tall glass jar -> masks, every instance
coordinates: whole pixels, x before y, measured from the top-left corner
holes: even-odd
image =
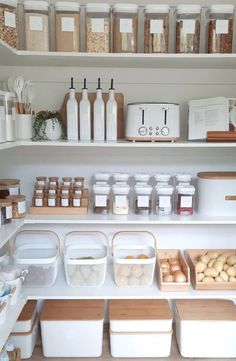
[[[135,202],[134,209],[136,214],[145,215],[147,215],[151,213],[152,205],[152,187],[149,185],[143,185],[141,186],[135,186]]]
[[[110,201],[109,197],[110,193],[110,186],[102,185],[94,185],[93,188],[93,209],[94,213],[101,214],[107,214],[109,211],[110,205]]]
[[[190,185],[191,186],[179,186],[177,189],[176,209],[176,213],[179,215],[192,215],[194,210],[194,203],[195,187]]]
[[[173,201],[173,187],[167,185],[165,186],[156,187],[156,193],[155,206],[155,210],[156,214],[161,215],[169,215],[172,213]]]
[[[168,5],[156,5],[146,5],[144,10],[145,14],[144,29],[144,53],[168,53],[169,25],[169,11],[170,9]]]
[[[109,53],[110,49],[110,5],[102,3],[90,3],[86,5],[85,33],[85,52],[105,53]]]
[[[185,185],[189,186],[191,182],[192,178],[192,175],[188,173],[179,173],[177,174],[176,175],[176,187],[183,186],[187,186]]]
[[[226,5],[213,5],[209,7],[208,12],[208,53],[232,53],[233,29],[234,5]]]
[[[17,4],[17,0],[0,0],[0,39],[2,40],[12,47],[18,49],[18,25]]]
[[[13,214],[12,218],[15,219],[24,218],[26,215],[26,197],[23,195],[17,195],[13,196],[7,196],[6,199],[12,202],[12,214]]]
[[[56,14],[55,19],[56,46],[56,51],[69,52],[79,52],[80,48],[80,5],[76,2],[72,2],[58,1],[55,5]]]
[[[12,217],[12,202],[8,200],[4,199],[0,199],[0,212],[1,210],[0,217],[0,225],[2,224],[6,224],[11,223]]]
[[[138,6],[135,4],[116,4],[113,8],[114,15],[113,24],[113,49],[114,53],[137,53],[138,33]]]
[[[176,53],[199,53],[200,47],[200,40],[201,18],[201,7],[198,5],[178,5],[176,11]]]
[[[39,0],[39,1],[26,0],[24,3],[25,17],[25,32],[26,50],[35,51],[49,51],[49,22],[48,9],[49,5],[47,1],[43,1]]]
[[[127,185],[119,185],[115,184],[117,185],[113,185],[112,189],[113,195],[112,205],[113,204],[112,210],[113,208],[113,213],[119,215],[126,215],[129,213],[130,205],[130,200],[129,196],[130,192],[130,187]]]

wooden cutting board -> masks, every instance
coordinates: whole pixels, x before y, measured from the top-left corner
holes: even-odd
[[[207,139],[205,139],[209,142],[235,142],[236,140],[236,131],[208,131],[207,134]]]
[[[117,102],[118,110],[117,109],[118,114],[117,129],[117,134],[118,138],[124,138],[124,95],[121,93],[115,93],[115,98]],[[62,118],[65,127],[65,131],[67,128],[66,109],[66,105],[69,95],[69,93],[67,93],[64,98],[63,103],[59,111],[60,114]],[[88,93],[88,95],[91,105],[91,113],[92,125],[91,123],[92,134],[93,136],[93,104],[96,98],[96,94],[95,92],[93,93]],[[108,93],[103,93],[103,99],[105,103],[105,105],[108,100]],[[81,94],[83,93],[76,93],[76,98],[78,102],[79,103],[81,99]]]

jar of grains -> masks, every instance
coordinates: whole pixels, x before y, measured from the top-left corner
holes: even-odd
[[[134,207],[135,211],[136,214],[145,215],[147,215],[151,213],[152,205],[152,187],[149,185],[136,185],[135,188],[135,203]]]
[[[93,207],[94,213],[103,214],[107,214],[109,211],[109,202],[110,186],[106,185],[93,185],[93,192],[94,196]]]
[[[58,206],[58,199],[56,194],[48,194],[47,201],[47,206],[50,207],[54,207]]]
[[[0,208],[1,212],[0,225],[2,224],[6,224],[11,223],[12,217],[12,205],[11,201],[4,199],[0,199]]]
[[[76,187],[80,187],[83,188],[84,186],[84,177],[74,177],[74,184]]]
[[[20,180],[16,179],[0,179],[0,198],[4,198],[9,195],[19,195],[20,193]]]
[[[200,45],[200,39],[201,17],[201,7],[198,5],[178,5],[176,11],[176,53],[199,53]]]
[[[232,53],[233,28],[233,24],[234,6],[232,5],[213,5],[209,7],[208,14],[208,53]]]
[[[113,9],[114,13],[113,28],[113,51],[116,53],[136,53],[137,51],[138,24],[138,6],[135,4],[116,4]]]
[[[12,202],[12,211],[13,215],[12,218],[15,219],[24,218],[26,214],[26,197],[23,195],[18,195],[14,196],[7,196],[6,199]]]
[[[9,45],[14,48],[18,49],[18,27],[17,6],[17,0],[0,0],[0,38]]]
[[[188,186],[189,185],[185,186],[181,186],[177,188],[176,210],[176,213],[179,215],[192,215],[193,213],[194,207],[194,203],[195,187],[190,185]]]
[[[34,199],[34,206],[37,207],[43,207],[44,205],[44,194],[35,194]]]
[[[109,53],[110,49],[110,5],[102,3],[98,4],[99,3],[90,3],[86,5],[85,35],[85,48],[86,52]]]
[[[155,210],[156,214],[163,215],[169,215],[172,213],[173,197],[173,192],[174,188],[173,187],[169,185],[164,185],[166,186],[156,186],[156,191]]]
[[[168,5],[146,5],[144,10],[145,14],[144,31],[144,53],[168,53],[169,26],[169,11],[170,9]]]
[[[80,5],[76,2],[62,2],[60,1],[55,4],[56,15],[55,20],[56,44],[56,51],[73,52],[78,52],[80,49]]]
[[[112,188],[113,196],[112,205],[113,203],[113,213],[119,215],[127,215],[129,212],[130,204],[129,199],[130,187],[127,185],[119,185],[115,184]]]
[[[58,177],[53,176],[48,178],[49,180],[49,186],[58,186],[59,182],[59,177]]]
[[[25,16],[25,32],[26,50],[37,51],[49,51],[49,24],[48,9],[49,5],[47,1],[37,1],[27,0],[24,2]]]

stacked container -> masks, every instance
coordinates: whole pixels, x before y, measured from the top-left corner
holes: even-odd
[[[18,25],[17,4],[17,0],[1,0],[0,3],[0,39],[2,40],[12,47],[18,49]]]

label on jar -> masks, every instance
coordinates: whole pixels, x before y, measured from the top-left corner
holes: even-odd
[[[137,207],[149,207],[149,196],[138,196],[137,201]]]
[[[62,189],[61,193],[64,194],[69,194],[69,190],[67,189]]]
[[[181,200],[180,205],[181,208],[190,208],[192,207],[192,203],[193,199],[192,196],[181,196]]]
[[[229,27],[228,24],[228,20],[216,20],[216,34],[228,34]]]
[[[48,192],[50,194],[56,194],[56,190],[54,189],[49,189]],[[62,191],[62,193],[63,193],[63,192]]]
[[[115,196],[115,206],[118,208],[125,208],[127,203],[127,197],[124,195],[117,195],[119,196]]]
[[[7,206],[6,209],[6,219],[11,219],[12,217],[12,206]]]
[[[43,199],[41,198],[36,198],[35,201],[35,205],[36,207],[40,207],[43,206]],[[18,210],[19,208],[19,202],[18,204]],[[24,212],[20,212],[18,213],[22,213]]]
[[[195,34],[195,20],[182,20],[183,24],[182,28],[183,34]]]
[[[95,198],[95,206],[98,207],[106,207],[107,205],[107,197],[104,195],[96,195]]]
[[[6,11],[4,13],[4,20],[5,26],[12,27],[12,28],[16,28],[16,15],[13,13]]]
[[[9,195],[19,195],[19,188],[17,187],[13,187],[9,188]]]
[[[63,184],[65,186],[70,186],[71,184],[71,182],[69,181],[64,181]]]
[[[18,213],[25,213],[26,211],[26,205],[25,201],[21,201],[19,202],[18,203]]]
[[[79,198],[74,198],[73,201],[73,206],[76,207],[80,207],[81,205],[81,199]]]
[[[48,206],[51,207],[55,207],[56,203],[56,199],[52,198],[48,198]]]
[[[159,207],[164,208],[168,207],[168,209],[171,205],[171,197],[169,196],[159,196]]]
[[[107,181],[96,181],[96,185],[107,185],[108,184]]]
[[[77,195],[81,195],[82,194],[82,190],[76,190],[73,192]]]
[[[56,186],[57,184],[57,182],[55,181],[50,181],[49,184],[51,186]]]
[[[132,19],[120,19],[120,33],[131,33],[133,32]]]
[[[41,189],[36,189],[35,193],[36,191],[36,194],[43,194],[43,190]]]
[[[29,29],[32,31],[43,31],[43,18],[40,16],[29,16]]]
[[[61,206],[66,207],[70,206],[69,205],[69,199],[61,199]]]
[[[40,186],[45,186],[45,181],[37,181],[37,184]]]
[[[91,24],[92,32],[97,33],[104,32],[104,19],[98,19],[92,18],[91,20]]]
[[[74,18],[66,17],[62,17],[61,20],[61,30],[64,32],[74,32],[75,28],[75,23]]]
[[[153,34],[162,34],[164,29],[163,28],[163,20],[159,19],[161,20],[150,20],[150,33]]]
[[[75,186],[80,187],[82,186],[82,182],[81,181],[77,181],[76,183],[75,181]]]

